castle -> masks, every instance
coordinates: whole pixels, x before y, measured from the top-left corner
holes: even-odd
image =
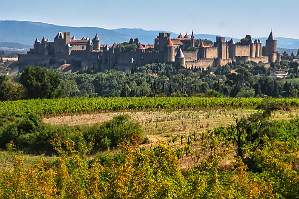
[[[128,42],[119,44],[107,45],[101,45],[97,34],[93,39],[87,38],[76,39],[70,36],[70,32],[59,32],[51,43],[45,37],[40,41],[36,38],[33,48],[24,55],[19,55],[18,63],[23,66],[30,65],[55,66],[60,66],[66,64],[70,65],[73,70],[83,70],[92,69],[97,71],[114,68],[123,69],[128,69],[135,65],[142,65],[154,63],[173,63],[186,68],[204,68],[216,66],[221,66],[235,62],[241,62],[272,63],[280,61],[280,56],[277,50],[277,40],[275,40],[271,31],[264,47],[260,40],[254,40],[248,35],[236,43],[232,40],[226,41],[224,37],[217,37],[215,42],[200,39],[196,39],[194,33],[190,35],[186,34],[181,34],[176,38],[171,38],[171,33],[161,33],[155,38],[154,45],[149,45],[141,44],[138,39],[132,39]]]

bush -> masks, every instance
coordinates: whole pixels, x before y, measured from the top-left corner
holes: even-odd
[[[25,95],[25,91],[24,87],[20,84],[16,82],[12,79],[6,76],[1,76],[0,79],[0,100],[12,100],[23,99]]]
[[[0,136],[0,148],[5,149],[7,144],[9,143],[13,143],[16,145],[17,149],[22,150],[28,149],[35,150],[36,148],[36,142],[38,142],[40,138],[36,136],[37,132],[42,132],[44,131],[44,127],[40,120],[36,115],[32,114],[28,114],[28,115],[22,117],[2,115],[1,117]]]
[[[45,68],[37,67],[27,67],[23,72],[20,77],[20,83],[26,88],[27,92],[28,98],[51,98],[55,97],[56,93],[56,89],[57,89],[60,83],[59,74],[54,71]]]
[[[110,121],[107,122],[102,125],[93,127],[88,131],[87,132],[86,136],[87,136],[89,140],[93,140],[94,144],[94,150],[103,150],[117,147],[119,144],[123,143],[131,145],[132,144],[136,144],[140,143],[144,140],[143,133],[141,126],[137,123],[133,121],[126,115],[122,115],[114,118]]]
[[[16,146],[17,150],[21,150],[30,153],[44,153],[49,154],[71,152],[71,150],[85,154],[117,147],[122,143],[130,145],[140,143],[144,140],[141,126],[137,123],[133,122],[128,116],[118,116],[103,124],[90,127],[80,127],[54,126],[46,125],[41,122],[40,118],[33,114],[29,114],[23,117],[3,115],[0,120],[0,148],[6,149],[7,144],[12,143]]]

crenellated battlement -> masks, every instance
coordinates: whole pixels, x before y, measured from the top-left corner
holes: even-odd
[[[33,47],[26,55],[19,55],[19,65],[42,65],[49,66],[65,64],[70,64],[75,66],[75,68],[92,68],[97,70],[101,70],[118,67],[119,68],[127,69],[137,65],[142,65],[160,62],[161,63],[171,63],[190,68],[205,68],[220,65],[220,66],[239,61],[248,61],[268,63],[275,62],[280,60],[280,56],[277,51],[277,41],[274,39],[272,31],[266,42],[266,46],[262,46],[261,40],[253,40],[251,36],[247,35],[237,43],[232,40],[226,41],[225,37],[216,36],[216,42],[200,39],[196,39],[194,33],[190,35],[188,33],[180,34],[175,38],[171,38],[171,33],[161,33],[154,39],[154,45],[148,45],[140,43],[138,38],[131,39],[127,42],[110,45],[101,45],[98,34],[92,39],[85,37],[77,39],[68,32],[59,32],[55,37],[53,43],[45,38],[35,40]]]

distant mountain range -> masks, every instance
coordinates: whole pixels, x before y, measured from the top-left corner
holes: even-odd
[[[153,43],[155,38],[160,31],[152,31],[140,29],[123,28],[119,29],[108,29],[93,27],[76,27],[62,26],[56,25],[37,22],[23,21],[6,21],[0,20],[0,48],[6,48],[19,49],[30,48],[33,44],[36,37],[40,39],[44,36],[52,41],[56,34],[64,31],[69,32],[73,35],[78,38],[84,37],[88,37],[93,38],[97,32],[101,37],[101,42],[110,44],[115,43],[127,41],[131,38],[138,38],[143,43]],[[282,37],[278,37],[278,47],[285,49],[299,49],[299,39],[286,38]],[[216,36],[217,35],[205,34],[196,34],[196,37],[199,38],[208,39],[214,41]],[[267,38],[259,38],[264,43]],[[177,36],[179,34],[172,33],[173,36]],[[227,39],[231,39],[228,36]]]

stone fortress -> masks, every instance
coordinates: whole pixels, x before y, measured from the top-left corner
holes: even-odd
[[[68,65],[74,70],[86,70],[91,69],[97,71],[114,68],[125,70],[137,65],[142,65],[154,63],[173,63],[186,68],[206,68],[216,66],[222,66],[233,62],[242,63],[251,61],[258,63],[272,63],[280,61],[280,56],[277,50],[277,40],[275,40],[271,31],[264,47],[260,40],[255,40],[249,35],[235,43],[232,39],[227,42],[224,37],[217,37],[215,42],[195,38],[194,33],[190,35],[186,34],[181,34],[176,38],[171,38],[171,33],[161,33],[154,39],[154,45],[149,45],[141,44],[138,39],[130,39],[130,41],[121,44],[105,45],[101,45],[97,34],[93,39],[86,38],[76,39],[70,36],[70,32],[59,32],[52,43],[45,38],[40,41],[36,39],[33,47],[26,55],[19,55],[18,64],[22,66],[33,65],[46,66],[50,67]]]

